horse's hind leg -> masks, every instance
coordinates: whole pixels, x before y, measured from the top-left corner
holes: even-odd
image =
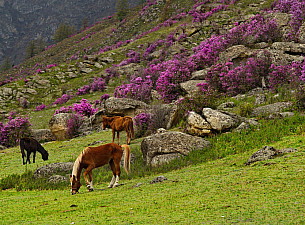
[[[116,177],[115,182],[113,186],[113,187],[117,187],[119,185],[118,182],[119,184],[120,172],[121,174],[120,169],[120,163],[121,157],[117,158],[115,158],[114,161],[115,171],[115,175]]]
[[[126,129],[127,139],[127,145],[131,144],[130,143],[130,138],[131,140],[130,135],[131,135],[129,131],[127,130]]]
[[[112,158],[109,163],[110,166],[112,171],[113,171],[113,176],[111,181],[108,186],[108,188],[112,188],[115,182],[116,178],[115,170],[115,166]]]
[[[27,151],[27,157],[26,164],[28,161],[29,165],[31,163],[30,160],[30,155],[31,153]]]

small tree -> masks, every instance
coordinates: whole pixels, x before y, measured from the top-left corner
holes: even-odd
[[[37,53],[39,53],[45,50],[46,44],[46,43],[41,36],[36,42]]]
[[[75,29],[74,26],[70,26],[64,23],[60,23],[59,27],[57,29],[54,34],[53,39],[56,43],[61,41],[73,34],[75,33]]]
[[[35,40],[31,40],[33,41],[30,41],[26,49],[26,54],[25,58],[27,59],[31,58],[36,55],[36,44]]]
[[[127,0],[118,0],[116,5],[117,15],[118,18],[121,22],[124,19],[127,14],[128,10],[128,4]]]
[[[6,57],[1,66],[0,69],[1,72],[8,70],[12,67],[12,65],[10,61],[10,58],[8,57]]]
[[[87,17],[83,19],[85,20],[82,21],[81,30],[80,28],[81,31],[86,29],[88,26],[88,21]]]

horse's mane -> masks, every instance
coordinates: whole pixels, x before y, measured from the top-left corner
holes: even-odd
[[[81,168],[80,167],[82,160],[83,156],[88,152],[89,148],[88,147],[84,149],[77,158],[74,164],[72,172],[72,177],[74,174],[76,178],[76,180],[78,176],[76,175],[80,174],[81,171],[80,170]]]

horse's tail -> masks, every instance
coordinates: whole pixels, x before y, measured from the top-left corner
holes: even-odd
[[[127,174],[129,174],[130,166],[131,154],[130,147],[128,145],[124,144],[120,146],[123,147],[125,152],[124,161],[124,168]]]

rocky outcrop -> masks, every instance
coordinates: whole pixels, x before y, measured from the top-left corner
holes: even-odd
[[[144,138],[141,144],[141,149],[143,156],[144,162],[148,165],[155,166],[166,163],[170,161],[179,157],[182,157],[189,154],[192,150],[196,149],[200,149],[209,148],[210,142],[204,139],[199,137],[195,137],[181,132],[161,132],[163,133],[158,133]]]

